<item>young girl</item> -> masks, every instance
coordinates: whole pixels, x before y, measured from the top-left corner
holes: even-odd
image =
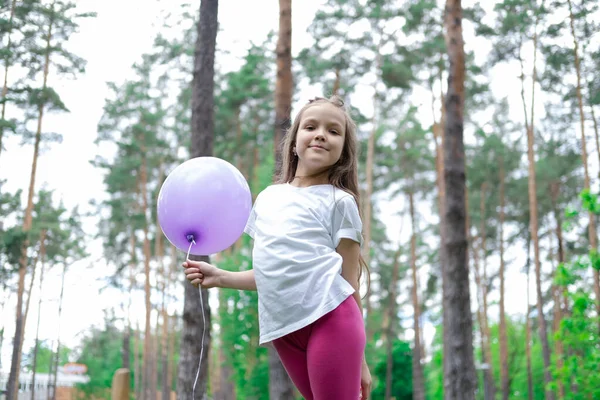
[[[359,282],[363,263],[360,253],[362,225],[358,207],[357,137],[355,125],[340,99],[334,97],[330,99],[318,98],[311,101],[300,110],[284,142],[282,177],[280,183],[267,188],[258,195],[245,230],[254,240],[252,270],[237,272],[225,271],[204,262],[187,261],[183,263],[187,279],[206,288],[217,287],[245,290],[258,290],[260,345],[272,343],[290,377],[306,400],[347,400],[366,399],[370,392],[371,376],[364,355],[366,341],[359,288]]]

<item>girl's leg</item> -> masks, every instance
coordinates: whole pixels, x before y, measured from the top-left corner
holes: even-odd
[[[281,360],[283,365],[295,386],[306,400],[313,400],[313,396],[309,379],[307,365],[307,361],[306,342],[300,338],[304,332],[300,331],[287,335],[272,342]]]
[[[340,306],[317,321],[313,326],[308,346],[308,373],[314,400],[356,400],[360,398],[361,371],[366,341],[363,319],[357,304],[353,297],[349,297]]]

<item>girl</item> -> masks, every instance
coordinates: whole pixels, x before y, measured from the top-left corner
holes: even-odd
[[[206,288],[217,287],[245,290],[258,290],[260,345],[272,343],[290,377],[306,400],[347,400],[366,399],[370,392],[371,376],[364,357],[366,339],[359,290],[359,280],[364,263],[360,255],[362,240],[362,224],[358,207],[357,137],[355,125],[340,99],[334,96],[330,99],[319,98],[312,100],[301,109],[284,141],[282,177],[279,184],[268,187],[258,195],[245,230],[254,240],[252,270],[236,272],[226,271],[204,262],[188,261],[183,263],[187,279]]]

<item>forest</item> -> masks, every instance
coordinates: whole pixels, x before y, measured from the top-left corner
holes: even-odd
[[[67,0],[0,0],[0,26],[2,82],[0,129],[0,377],[5,374],[7,387],[0,386],[0,399],[43,398],[19,394],[19,374],[47,374],[55,380],[47,399],[56,399],[57,373],[67,362],[86,365],[89,382],[77,386],[74,399],[110,399],[114,371],[128,368],[132,399],[301,399],[273,350],[258,346],[257,293],[227,289],[202,290],[202,309],[198,290],[185,280],[181,266],[186,256],[167,241],[157,220],[157,194],[169,173],[185,159],[213,155],[231,163],[245,176],[254,197],[273,182],[281,142],[297,110],[314,96],[341,96],[357,123],[360,143],[359,176],[364,239],[362,254],[370,268],[370,288],[362,287],[367,344],[366,357],[373,379],[371,398],[389,400],[600,399],[600,255],[598,251],[600,163],[600,0],[321,0],[306,30],[312,42],[298,47],[293,15],[309,3],[287,0],[263,2],[277,11],[276,28],[246,48],[233,64],[219,24],[220,15],[236,5],[218,0],[189,1],[178,7],[163,5],[162,26],[155,26],[151,49],[136,59],[127,78],[111,82],[94,132],[85,133],[98,151],[86,159],[102,177],[102,195],[70,208],[51,180],[75,179],[79,166],[70,166],[73,178],[51,174],[42,185],[38,163],[50,153],[62,154],[63,132],[48,129],[46,120],[69,114],[72,105],[61,98],[61,79],[77,80],[86,75],[86,60],[71,49],[71,38],[98,16]],[[42,334],[47,310],[45,274],[60,276],[54,324],[60,326],[67,280],[83,262],[110,270],[95,288],[112,292],[111,306],[102,310],[103,322],[88,327],[75,342]],[[209,258],[222,269],[240,271],[252,268],[252,240],[245,234],[232,247]],[[30,162],[26,181],[10,182],[12,165],[2,159],[13,151],[25,151]],[[201,332],[206,327],[208,332],[199,366]],[[191,395],[197,372],[198,388]]]

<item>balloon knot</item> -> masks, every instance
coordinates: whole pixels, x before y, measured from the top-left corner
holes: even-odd
[[[196,244],[195,240],[194,239],[194,235],[192,234],[188,234],[186,237],[188,241],[189,242],[195,244]]]

